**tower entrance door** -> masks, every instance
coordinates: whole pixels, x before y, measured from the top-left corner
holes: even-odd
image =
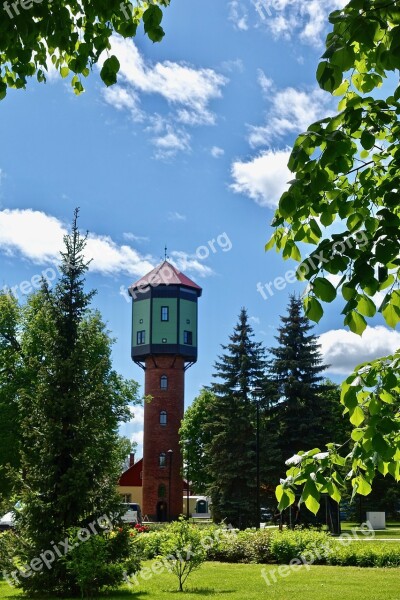
[[[161,501],[157,503],[157,521],[160,522],[166,522],[167,520],[167,513],[168,515],[167,508],[167,504],[165,501]]]

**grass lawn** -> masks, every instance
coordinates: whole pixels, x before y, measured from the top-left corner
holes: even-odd
[[[366,568],[313,566],[308,570],[304,567],[295,572],[291,572],[286,578],[277,578],[277,582],[268,586],[261,576],[261,568],[267,573],[276,570],[276,566],[230,564],[214,563],[204,563],[200,570],[194,573],[188,581],[186,591],[182,594],[177,591],[177,581],[175,577],[167,573],[152,576],[148,581],[142,581],[139,587],[124,588],[118,593],[106,597],[110,600],[176,600],[181,597],[187,600],[198,600],[202,598],[214,598],[222,600],[259,600],[263,598],[278,600],[374,600],[381,598],[388,600],[400,600],[400,569],[372,569]],[[5,600],[17,600],[19,593],[4,583],[0,583],[0,599]],[[146,563],[148,567],[152,563]]]
[[[396,539],[400,542],[400,523],[386,523],[386,530],[378,530],[374,532],[374,537],[377,539]],[[348,533],[352,531],[359,532],[358,538],[362,540],[363,536],[360,532],[359,524],[346,522],[347,523],[342,523],[342,533]],[[370,537],[369,535],[364,537]]]

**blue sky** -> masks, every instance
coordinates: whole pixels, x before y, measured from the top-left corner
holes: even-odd
[[[161,44],[152,44],[140,31],[134,40],[114,39],[113,44],[122,65],[118,85],[105,89],[96,68],[85,83],[86,93],[75,98],[67,83],[51,71],[47,86],[30,82],[27,91],[10,92],[0,106],[0,288],[10,287],[22,301],[32,279],[44,272],[52,279],[63,234],[70,223],[75,206],[81,207],[80,226],[90,231],[88,258],[94,258],[87,285],[99,289],[95,301],[116,340],[113,363],[118,371],[143,383],[143,373],[130,360],[130,306],[126,299],[126,287],[162,260],[165,243],[172,261],[204,289],[200,304],[199,362],[187,372],[186,405],[191,402],[203,384],[210,384],[214,361],[232,331],[241,307],[247,307],[258,340],[272,346],[280,314],[284,314],[289,292],[305,290],[302,283],[284,283],[271,288],[274,295],[256,290],[295,267],[274,252],[264,253],[264,245],[270,235],[273,210],[290,177],[286,167],[289,149],[297,134],[336,108],[331,97],[317,88],[315,74],[330,11],[345,4],[339,0],[172,0],[164,19],[165,37]],[[400,333],[387,331],[379,315],[366,331],[362,340],[344,330],[339,301],[326,307],[326,316],[315,330],[321,337],[322,351],[331,368],[328,374],[339,382],[357,362],[393,351],[399,345]],[[136,420],[121,430],[141,442],[142,410],[135,408]]]

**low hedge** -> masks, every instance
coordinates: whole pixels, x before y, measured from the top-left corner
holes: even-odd
[[[201,529],[207,549],[207,560],[234,563],[276,563],[287,564],[295,558],[313,564],[368,567],[395,567],[400,566],[400,543],[391,543],[364,541],[341,541],[331,537],[328,533],[311,529],[303,530],[286,530],[282,531],[266,529],[261,530],[231,531],[213,526]],[[169,534],[168,526],[161,530],[138,535],[137,542],[140,546],[145,559],[153,559],[160,555],[162,543]]]

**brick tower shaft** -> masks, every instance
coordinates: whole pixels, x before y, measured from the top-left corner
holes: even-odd
[[[144,414],[143,473],[143,503],[142,512],[152,520],[161,521],[175,519],[183,513],[183,494],[182,461],[179,440],[179,430],[184,413],[184,359],[180,357],[157,355],[146,357],[145,368],[145,396],[152,396],[152,400],[145,403]]]

